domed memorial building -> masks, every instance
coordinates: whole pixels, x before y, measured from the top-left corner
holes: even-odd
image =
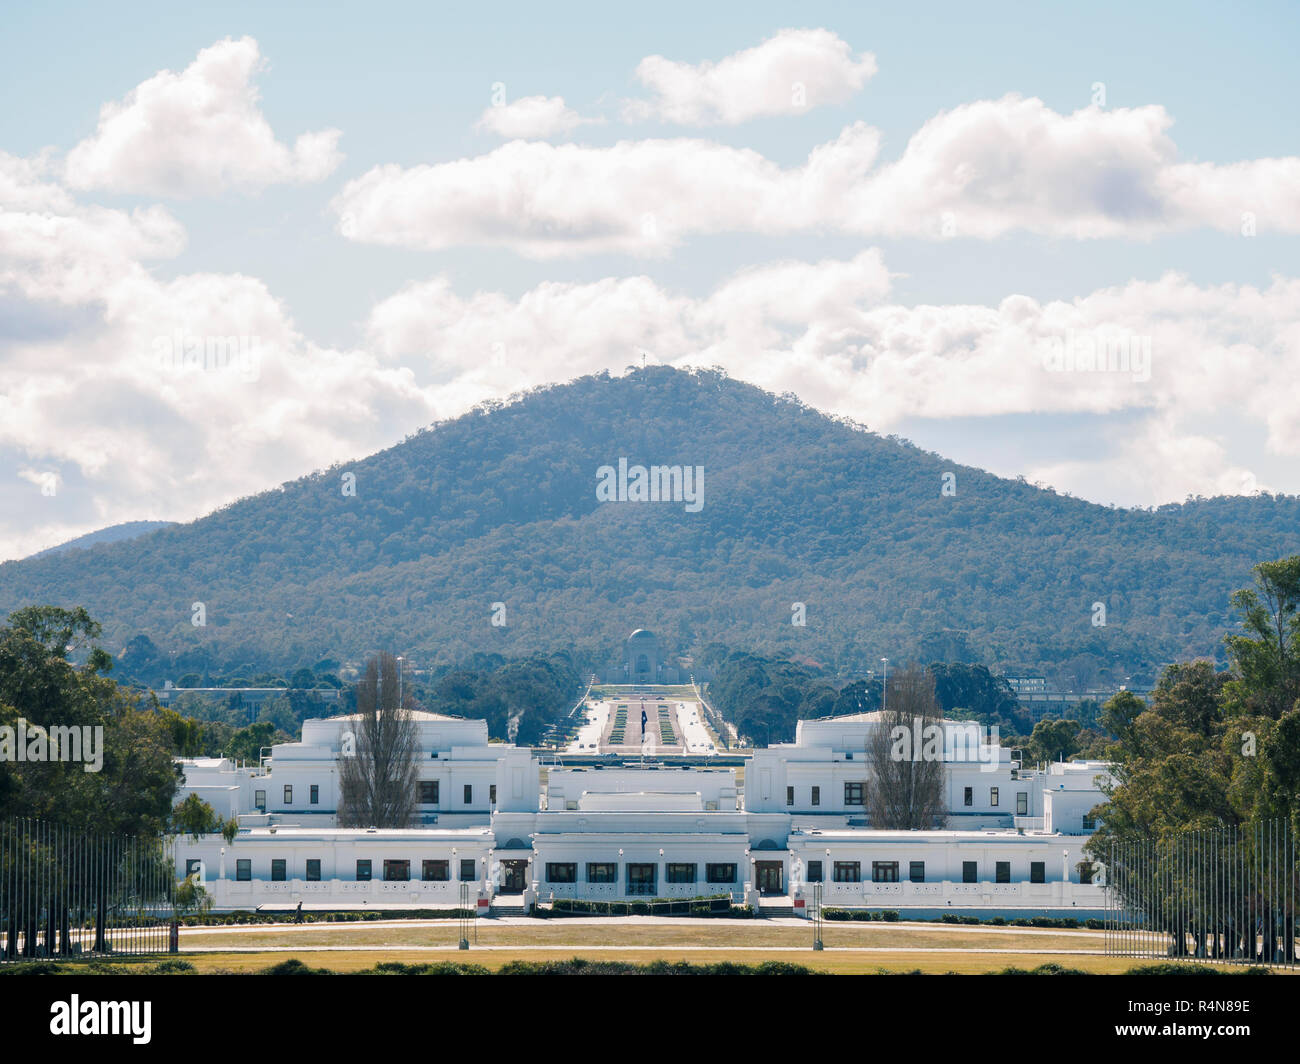
[[[653,632],[643,629],[636,629],[626,641],[624,662],[626,675],[628,682],[653,684],[659,682],[660,672],[660,659],[657,639]]]

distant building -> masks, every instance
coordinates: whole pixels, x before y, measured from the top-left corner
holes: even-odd
[[[653,633],[644,629],[638,629],[629,636],[625,648],[625,666],[628,683],[657,683],[659,674],[659,652],[657,639]]]

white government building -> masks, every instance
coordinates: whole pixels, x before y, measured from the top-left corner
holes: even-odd
[[[946,826],[944,830],[882,831],[867,826],[868,736],[877,724],[870,714],[798,722],[795,742],[753,751],[739,786],[735,768],[671,766],[547,767],[547,779],[531,750],[488,740],[486,722],[419,712],[418,828],[377,830],[337,827],[340,758],[356,716],[307,720],[299,742],[276,745],[257,767],[239,767],[227,759],[185,759],[182,795],[194,792],[241,827],[233,844],[216,835],[176,841],[178,875],[200,873],[217,909],[453,908],[467,896],[480,911],[519,912],[557,898],[624,900],[703,897],[725,893],[766,913],[804,914],[816,882],[825,906],[898,910],[922,917],[939,911],[1096,916],[1103,907],[1101,868],[1093,868],[1082,853],[1110,766],[1096,761],[1058,763],[1027,772],[999,744],[979,741],[974,725],[945,721]]]

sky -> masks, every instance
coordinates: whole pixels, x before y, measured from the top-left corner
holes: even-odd
[[[0,51],[0,367],[0,559],[16,558],[122,520],[191,520],[229,501],[393,444],[423,426],[528,388],[647,361],[712,367],[964,462],[1108,505],[1154,506],[1200,495],[1300,492],[1300,161],[1297,134],[1299,10],[1294,4],[1040,4],[667,4],[625,11],[597,4],[61,5],[6,11]]]

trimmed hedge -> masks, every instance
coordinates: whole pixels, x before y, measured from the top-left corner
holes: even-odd
[[[708,975],[812,975],[823,974],[803,966],[781,961],[769,961],[754,965],[725,962],[710,964],[657,961],[642,964],[617,961],[593,961],[575,956],[572,960],[539,962],[518,961],[507,963],[496,973],[500,975]]]
[[[754,965],[726,962],[709,964],[657,961],[641,963],[573,958],[568,960],[510,962],[495,973],[482,965],[458,962],[403,963],[383,962],[355,974],[384,976],[401,975],[812,975],[824,974],[790,962],[770,961]],[[61,962],[45,961],[0,965],[0,975],[189,975],[198,973],[191,963],[173,957],[161,961],[113,962]],[[1239,971],[1211,965],[1186,963],[1161,963],[1128,969],[1128,975],[1270,975],[1268,967],[1253,966]],[[327,968],[311,967],[295,957],[250,974],[267,975],[335,975]],[[1049,962],[1032,969],[1009,967],[988,973],[994,975],[1084,975],[1097,974]],[[879,975],[927,974],[918,969],[903,972],[880,969]]]
[[[474,917],[475,910],[454,909],[370,910],[347,910],[324,912],[303,912],[302,923],[363,922],[385,920],[444,919],[450,920]],[[228,913],[189,914],[177,918],[181,926],[218,926],[297,923],[296,913],[291,910],[269,913],[239,910]]]
[[[99,960],[87,961],[51,961],[21,962],[0,966],[0,975],[155,975],[196,974],[196,968],[189,962],[174,957],[158,961],[142,960],[132,962]]]
[[[1103,930],[1106,926],[1104,921],[1094,918],[1079,919],[1071,917],[1022,917],[1008,918],[1001,916],[984,918],[979,916],[944,913],[937,918],[939,922],[949,924],[1027,927],[1042,928]],[[905,917],[895,910],[848,909],[835,907],[823,907],[823,919],[839,921],[897,921],[936,922],[934,917]]]

